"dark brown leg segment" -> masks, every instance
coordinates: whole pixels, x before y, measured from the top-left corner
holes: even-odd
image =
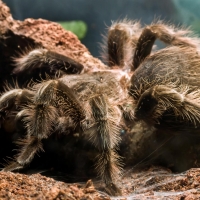
[[[133,62],[133,67],[132,71],[134,71],[147,56],[151,53],[152,47],[156,39],[156,35],[150,29],[146,28],[145,28],[142,33],[138,41],[135,51]]]
[[[19,81],[20,82],[29,80],[33,79],[35,81],[43,79],[45,79],[47,74],[53,78],[56,77],[58,78],[66,74],[79,74],[83,70],[84,66],[71,58],[58,53],[54,52],[44,49],[40,48],[42,49],[35,49],[25,54],[20,57],[15,59],[16,66],[13,72],[16,76]],[[26,76],[23,75],[26,74]]]
[[[120,167],[120,159],[116,152],[120,138],[119,135],[119,130],[118,126],[117,121],[114,120],[116,114],[117,114],[115,109],[109,105],[109,103],[103,95],[101,95],[91,99],[90,103],[92,111],[93,116],[96,124],[96,127],[94,131],[91,136],[94,143],[99,152],[99,154],[96,159],[96,167],[98,172],[100,176],[106,184],[107,191],[112,195],[117,196],[115,195],[120,195],[120,191],[114,183],[115,179],[119,177],[121,168]]]
[[[125,21],[120,22],[112,25],[109,29],[107,41],[107,44],[108,52],[106,52],[108,55],[108,64],[110,67],[115,66],[130,68],[130,65],[132,65],[132,60],[134,49],[140,34],[140,27],[139,23],[135,22],[129,22],[125,20]]]
[[[42,145],[41,140],[47,138],[52,132],[58,121],[57,120],[59,116],[59,110],[62,110],[62,112],[71,118],[75,125],[85,118],[84,112],[79,103],[74,96],[70,89],[64,84],[58,80],[52,80],[48,81],[35,85],[34,89],[36,93],[33,99],[33,104],[26,107],[21,113],[23,116],[23,120],[25,124],[27,131],[27,135],[26,139],[24,143],[22,141],[22,148],[20,152],[16,158],[16,162],[12,163],[5,168],[4,167],[4,171],[8,171],[18,169],[31,162],[35,154],[38,150],[42,149]],[[58,107],[58,109],[55,108]]]
[[[144,121],[153,125],[160,125],[161,120],[163,125],[167,128],[172,129],[177,127],[177,130],[180,129],[180,124],[183,123],[183,129],[187,130],[199,131],[200,127],[200,104],[198,103],[200,99],[198,93],[190,93],[186,91],[179,92],[175,89],[162,85],[157,85],[145,91],[141,96],[136,106],[135,111],[135,118],[139,120],[144,120]],[[172,115],[167,118],[166,117],[167,121],[165,121],[165,113],[167,113],[167,116]]]
[[[195,48],[197,48],[198,44],[197,46],[195,39],[188,37],[189,31],[187,30],[182,30],[180,29],[178,30],[174,27],[159,23],[155,24],[153,24],[144,28],[138,40],[135,51],[132,68],[133,72],[140,64],[151,52],[153,46],[156,39],[158,39],[166,44],[177,46]]]

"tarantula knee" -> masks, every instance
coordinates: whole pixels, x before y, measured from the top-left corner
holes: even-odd
[[[198,93],[188,93],[188,90],[182,91],[183,92],[178,91],[174,88],[172,88],[162,85],[159,85],[152,87],[145,91],[140,97],[135,109],[135,115],[136,119],[141,120],[152,123],[158,122],[157,120],[162,117],[162,116],[165,112],[172,116],[183,120],[188,122],[188,124],[199,124],[199,120],[198,119],[200,115],[200,107],[198,102],[196,102],[196,99],[198,99]]]
[[[68,115],[69,115],[74,122],[79,122],[85,118],[85,112],[80,104],[80,103],[76,98],[71,89],[61,81],[59,80],[49,80],[51,81],[42,82],[41,84],[37,84],[34,89],[36,91],[35,99],[36,103],[41,104],[48,104],[59,107],[62,111],[64,113]]]
[[[17,97],[20,96],[21,96],[23,90],[21,89],[12,89],[14,90],[9,90],[11,91],[7,92],[0,97],[0,108],[1,110],[6,109],[8,109],[14,105]]]
[[[174,89],[166,86],[160,85],[158,85],[151,88],[150,88],[143,93],[139,99],[139,100],[135,109],[135,115],[136,119],[146,119],[151,118],[153,114],[157,113],[157,114],[161,115],[163,112],[171,107],[173,108],[178,107],[180,108],[182,106],[184,99],[184,95],[178,92]]]
[[[0,98],[0,110],[1,118],[7,116],[11,115],[12,117],[12,112],[17,111],[15,110],[19,109],[19,106],[22,106],[27,104],[31,102],[32,101],[33,93],[32,91],[25,89],[13,89],[3,94]]]
[[[50,51],[46,49],[40,48],[31,51],[26,54],[22,55],[20,58],[16,58],[15,60],[16,64],[16,68],[14,69],[13,73],[18,75],[26,73],[26,75],[34,77],[34,75],[40,74],[44,75],[46,73],[50,75],[58,75],[59,78],[60,75],[69,74],[78,74],[84,69],[83,65],[68,57],[58,53]]]

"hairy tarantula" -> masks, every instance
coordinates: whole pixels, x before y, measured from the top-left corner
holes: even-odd
[[[22,147],[15,160],[2,170],[11,171],[22,168],[32,161],[35,154],[42,149],[42,140],[48,138],[55,130],[76,132],[85,137],[92,143],[98,152],[96,159],[96,169],[108,188],[111,195],[119,195],[120,191],[116,184],[116,179],[120,176],[122,169],[122,162],[118,152],[118,147],[120,140],[120,131],[123,126],[130,125],[139,120],[143,120],[149,125],[166,132],[179,133],[198,133],[200,129],[200,92],[199,87],[200,83],[198,79],[200,72],[199,39],[192,37],[189,30],[180,29],[158,22],[142,28],[138,22],[131,22],[123,21],[118,23],[114,23],[109,29],[107,40],[108,67],[102,70],[92,70],[85,73],[82,65],[70,58],[41,48],[35,49],[16,59],[15,74],[24,76],[33,74],[38,70],[57,69],[63,77],[44,80],[29,86],[25,89],[16,88],[10,89],[0,96],[0,123],[5,126],[8,116],[15,116],[11,124],[18,130],[18,126],[23,126],[26,132],[25,139],[22,143]],[[169,45],[165,48],[151,53],[156,38]]]

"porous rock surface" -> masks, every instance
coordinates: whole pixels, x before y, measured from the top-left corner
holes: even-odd
[[[100,69],[106,67],[101,61],[91,56],[91,55],[87,49],[77,38],[73,33],[64,30],[59,24],[42,19],[27,19],[23,21],[14,20],[10,13],[10,9],[0,0],[0,49],[1,53],[0,56],[0,84],[4,83],[5,79],[9,79],[14,66],[12,58],[17,56],[32,48],[45,48],[72,58],[77,61],[84,65],[84,71],[88,70],[95,67]]]
[[[192,169],[180,174],[172,174],[169,170],[159,167],[151,167],[151,168],[128,173],[119,181],[119,185],[123,192],[123,196],[119,197],[110,197],[106,194],[98,191],[98,183],[96,183],[96,190],[91,180],[90,180],[85,184],[73,183],[75,184],[70,184],[57,181],[51,178],[45,177],[39,174],[30,175],[26,175],[9,172],[0,172],[0,199],[5,200],[13,199],[18,200],[26,200],[30,199],[39,200],[46,199],[53,200],[51,199],[60,200],[68,199],[71,200],[81,199],[98,200],[104,200],[115,199],[119,200],[138,199],[168,199],[183,200],[200,199],[200,179],[199,175],[200,171],[199,169]]]
[[[175,174],[169,170],[158,167],[151,167],[146,169],[125,171],[124,175],[118,184],[122,191],[124,196],[113,198],[97,190],[102,187],[98,183],[89,181],[83,184],[73,183],[75,184],[70,184],[54,180],[54,179],[43,176],[39,174],[29,175],[7,172],[0,172],[0,199],[13,199],[17,200],[30,199],[53,199],[57,200],[66,199],[94,199],[98,200],[103,199],[157,199],[196,199],[200,198],[200,180],[199,176],[200,172],[198,168],[189,170],[183,173]],[[11,73],[13,69],[12,61],[12,57],[17,55],[17,52],[23,52],[25,48],[44,47],[46,48],[68,56],[74,59],[84,65],[86,71],[91,68],[105,68],[106,66],[99,60],[91,56],[86,47],[82,45],[75,35],[70,32],[64,30],[56,23],[41,19],[27,19],[24,21],[18,21],[13,19],[7,6],[0,0],[0,75],[0,90],[2,91],[4,81],[12,79]]]

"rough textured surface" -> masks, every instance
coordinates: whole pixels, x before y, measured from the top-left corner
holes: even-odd
[[[11,80],[10,76],[13,68],[13,63],[11,57],[13,58],[22,53],[32,48],[39,47],[43,47],[54,51],[72,58],[77,61],[84,65],[84,70],[86,71],[91,68],[102,68],[106,67],[101,61],[91,56],[86,47],[83,45],[81,43],[73,33],[64,30],[59,24],[42,19],[34,20],[36,19],[27,19],[24,21],[18,21],[13,19],[9,9],[1,0],[0,3],[0,33],[1,31],[0,40],[0,73],[1,75],[0,80],[1,86],[6,79]]]
[[[120,186],[123,192],[124,197],[109,197],[106,193],[99,192],[95,189],[94,185],[96,185],[97,190],[100,186],[97,182],[93,184],[90,180],[85,184],[78,183],[70,184],[65,183],[53,180],[55,179],[45,177],[39,174],[30,175],[30,176],[19,174],[0,172],[0,199],[10,200],[9,199],[21,200],[34,199],[34,200],[41,199],[48,199],[61,200],[68,199],[73,200],[77,199],[102,200],[116,199],[120,200],[137,199],[174,199],[176,200],[181,199],[187,200],[196,199],[200,198],[200,180],[199,176],[200,170],[198,169],[191,169],[184,173],[178,174],[173,174],[168,170],[163,168],[155,167],[151,167],[151,168],[144,170],[137,171],[128,173],[120,182]]]
[[[85,185],[77,184],[67,184],[62,182],[56,181],[50,178],[45,177],[38,174],[27,176],[26,175],[1,172],[0,175],[0,199],[17,199],[21,200],[30,199],[53,199],[57,200],[70,199],[97,199],[95,200],[102,199],[110,199],[106,195],[100,194],[95,190],[93,185],[91,181],[88,181]]]
[[[90,68],[106,68],[106,66],[97,59],[92,57],[88,51],[73,34],[62,29],[58,24],[41,19],[37,20],[32,19],[28,19],[22,22],[13,19],[8,8],[0,0],[0,89],[2,92],[3,84],[6,80],[9,82],[16,77],[11,73],[14,66],[12,58],[23,52],[28,48],[40,47],[44,47],[57,52],[68,56],[76,60],[84,65],[86,71]],[[124,196],[115,199],[172,199],[196,199],[200,197],[199,173],[200,169],[192,169],[184,173],[174,174],[171,171],[161,168],[152,167],[144,170],[140,169],[137,171],[125,170],[125,174],[119,182],[119,185],[122,190]],[[26,175],[0,172],[0,199],[87,199],[111,199],[108,195],[95,190],[91,182],[80,184],[68,184],[51,179],[38,174],[32,175]],[[144,151],[136,152],[132,146],[136,145],[140,141],[142,137],[147,137],[149,130],[141,130],[141,126],[134,130],[138,136],[138,142],[134,136],[134,142],[130,137],[127,141],[126,134],[122,142],[127,149],[124,156],[129,157],[125,154],[140,154]],[[10,144],[10,135],[3,136],[2,131],[0,135],[1,147],[0,157],[5,159],[6,151],[13,148]],[[79,161],[78,165],[83,164],[85,152],[81,151],[79,155]],[[95,188],[100,190],[103,186],[98,182],[94,182]],[[149,151],[149,146],[144,147]],[[127,161],[130,165],[132,160]],[[155,144],[150,142],[153,147]],[[79,150],[78,148],[76,153],[78,154]],[[183,158],[188,163],[187,159]],[[168,157],[166,153],[165,157]]]

